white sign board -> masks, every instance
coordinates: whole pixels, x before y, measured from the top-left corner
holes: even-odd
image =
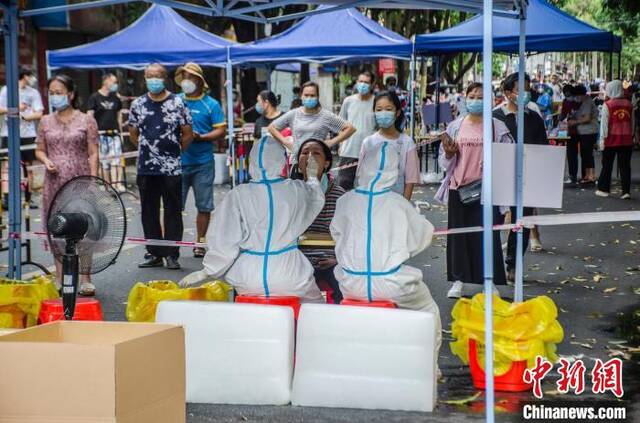
[[[541,145],[524,145],[523,191],[523,205],[527,207],[550,208],[562,208],[563,185],[566,151],[565,147]],[[493,181],[492,186],[493,204],[499,206],[516,206],[516,174],[515,170],[516,158],[516,144],[494,143],[492,151],[493,165]]]

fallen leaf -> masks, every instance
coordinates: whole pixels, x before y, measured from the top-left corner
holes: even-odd
[[[593,346],[589,344],[585,343],[575,342],[569,342],[573,345],[576,345],[584,347],[584,348],[593,349]]]
[[[439,401],[446,404],[455,405],[465,405],[469,403],[474,401],[482,395],[482,393],[481,392],[477,392],[477,393],[469,397],[461,399],[455,400],[449,400]]]

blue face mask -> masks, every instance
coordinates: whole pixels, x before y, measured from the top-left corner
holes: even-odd
[[[382,128],[390,128],[394,123],[396,119],[396,113],[392,111],[379,111],[375,113],[375,119],[378,126]]]
[[[367,83],[360,82],[356,84],[356,89],[359,94],[363,95],[367,95],[370,91],[370,85]]]
[[[262,115],[264,113],[264,109],[261,103],[259,102],[257,102],[255,106],[255,110],[258,114]]]
[[[64,110],[69,107],[69,99],[67,95],[50,95],[49,98],[50,103],[54,110],[59,111]]]
[[[482,114],[483,110],[483,101],[479,99],[469,99],[467,100],[466,101],[466,108],[469,114],[478,115]]]
[[[147,90],[153,94],[158,94],[164,90],[165,89],[164,80],[160,78],[147,78],[146,81]]]
[[[305,97],[303,98],[302,99],[302,105],[306,108],[311,109],[315,109],[318,105],[318,98],[316,97]]]

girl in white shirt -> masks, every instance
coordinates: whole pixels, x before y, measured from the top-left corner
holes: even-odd
[[[404,119],[401,103],[396,94],[389,91],[382,91],[376,95],[373,104],[375,118],[378,131],[364,139],[360,153],[359,163],[362,163],[368,152],[385,141],[395,145],[400,153],[399,172],[398,179],[392,190],[404,196],[407,200],[411,199],[414,185],[420,182],[419,161],[415,144],[412,139],[401,131]],[[359,177],[359,169],[356,177]]]

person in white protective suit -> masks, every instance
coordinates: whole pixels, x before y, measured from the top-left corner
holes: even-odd
[[[335,214],[330,227],[332,236],[336,243],[335,251],[338,264],[334,271],[344,298],[369,301],[380,300],[391,300],[400,308],[431,312],[435,315],[437,352],[441,343],[441,324],[439,310],[431,295],[420,270],[402,263],[422,252],[431,244],[434,228],[403,196],[390,190],[397,181],[400,153],[392,143],[383,142],[369,151],[359,166],[357,188],[338,198]]]
[[[207,238],[208,250],[203,260],[204,269],[190,274],[179,283],[184,287],[215,278],[222,278],[233,286],[240,295],[296,296],[307,302],[323,302],[323,298],[315,282],[311,263],[297,248],[297,239],[309,226],[324,206],[324,196],[317,176],[311,176],[307,181],[284,179],[280,177],[286,159],[284,147],[270,137],[266,136],[253,145],[250,155],[250,168],[251,183],[240,185],[229,192],[215,212]],[[322,174],[314,158],[308,165],[309,176]]]

